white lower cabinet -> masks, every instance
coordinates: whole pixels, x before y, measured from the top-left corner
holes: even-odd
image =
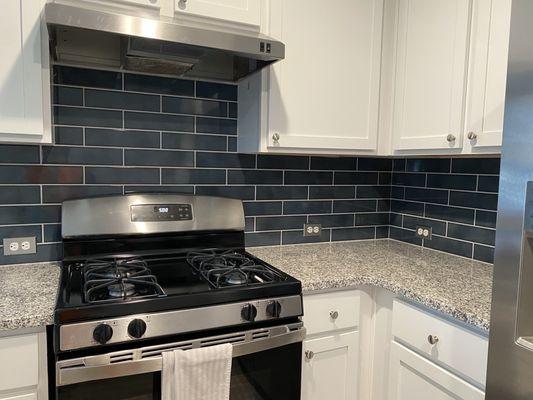
[[[43,333],[17,334],[10,336],[0,337],[0,400],[45,400],[48,398],[47,391],[47,376],[46,365],[47,361],[46,352],[46,339],[44,331]]]
[[[389,392],[389,400],[482,400],[484,397],[484,392],[468,383],[452,373],[428,360],[424,357],[393,341],[391,349]]]
[[[29,393],[31,394],[13,395],[15,396],[4,397],[0,397],[0,400],[37,400],[38,398],[36,393]]]
[[[304,296],[304,321],[307,331],[307,337],[303,344],[302,371],[302,400],[353,400],[358,398],[359,384],[360,340],[359,335],[359,318],[361,311],[361,290],[345,290]]]
[[[303,347],[304,354],[303,359],[302,374],[303,378],[302,385],[302,400],[321,400],[325,399],[336,400],[342,400],[355,399],[357,394],[358,332],[352,331],[345,333],[305,340]]]

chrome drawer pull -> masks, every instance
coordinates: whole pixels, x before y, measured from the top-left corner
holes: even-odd
[[[339,315],[338,311],[330,311],[329,315],[332,320],[336,320],[337,319]]]
[[[432,345],[434,345],[439,342],[439,338],[437,336],[433,335],[429,335],[428,338],[428,342]]]

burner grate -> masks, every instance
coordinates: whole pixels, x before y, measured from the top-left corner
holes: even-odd
[[[122,259],[90,259],[85,262],[83,268],[83,276],[84,280],[83,293],[86,302],[91,303],[114,302],[133,298],[137,299],[141,298],[165,296],[164,291],[158,283],[156,277],[152,274],[145,261],[139,258],[126,258]]]
[[[267,266],[260,264],[251,258],[234,250],[229,250],[224,252],[218,253],[213,251],[201,252],[192,252],[188,254],[187,259],[190,265],[208,282],[215,288],[233,287],[243,285],[251,285],[266,284],[279,281],[282,277],[278,273]]]

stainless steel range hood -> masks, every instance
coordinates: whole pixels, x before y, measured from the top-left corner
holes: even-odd
[[[47,3],[45,10],[45,18],[50,33],[53,57],[59,62],[88,66],[120,68],[142,72],[236,82],[276,61],[283,59],[285,51],[283,43],[263,35],[250,33],[244,34],[195,27],[163,17],[158,18],[134,16],[112,9],[89,8],[59,3]]]

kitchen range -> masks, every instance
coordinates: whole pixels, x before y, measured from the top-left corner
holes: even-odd
[[[241,201],[223,198],[180,195],[151,194],[106,197],[66,201],[62,208],[64,254],[53,331],[50,337],[50,379],[51,395],[58,399],[161,399],[162,353],[178,349],[187,350],[228,343],[233,345],[230,399],[299,399],[302,346],[305,330],[300,319],[303,313],[300,282],[244,251],[244,215]]]

